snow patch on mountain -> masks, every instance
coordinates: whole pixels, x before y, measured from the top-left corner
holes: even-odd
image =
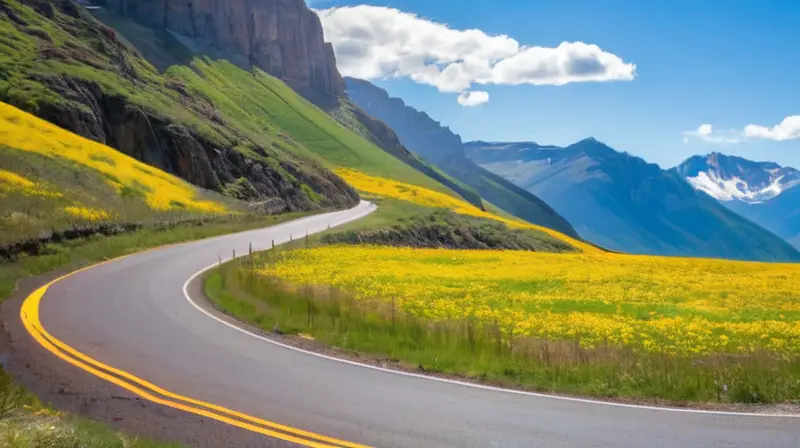
[[[737,177],[732,177],[728,179],[717,177],[716,173],[712,172],[701,172],[695,177],[687,177],[687,181],[696,189],[702,191],[718,200],[723,201],[741,200],[745,202],[754,203],[762,202],[773,198],[779,195],[784,191],[784,187],[790,187],[794,185],[782,186],[781,181],[784,176],[778,177],[770,184],[760,189],[751,189],[747,182]]]
[[[780,195],[786,191],[800,184],[800,171],[790,167],[783,167],[773,162],[756,162],[734,156],[730,156],[718,153],[712,153],[705,156],[695,156],[688,159],[676,168],[677,172],[691,185],[697,190],[701,191],[721,201],[740,201],[753,204],[768,201]]]

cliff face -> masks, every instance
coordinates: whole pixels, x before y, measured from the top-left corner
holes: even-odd
[[[303,0],[105,0],[105,6],[116,13],[153,28],[163,28],[192,40],[195,47],[221,56],[232,61],[257,67],[283,80],[295,90],[315,102],[334,100],[344,94],[344,83],[337,69],[332,46],[324,41],[322,27],[318,16],[306,6]]]
[[[169,73],[159,73],[111,29],[105,26],[71,0],[0,0],[0,22],[10,38],[0,48],[0,60],[5,61],[0,72],[0,101],[10,104],[80,135],[105,144],[199,186],[247,201],[256,209],[271,213],[351,206],[358,202],[358,194],[340,178],[316,162],[300,156],[290,133],[278,129],[261,110],[245,118],[226,113],[227,108],[211,103],[235,104],[238,97],[228,97],[233,74],[250,79],[253,75],[226,63],[198,61]],[[265,109],[280,109],[281,104],[262,104]],[[296,95],[287,88],[283,95]],[[204,92],[214,92],[213,100]]]

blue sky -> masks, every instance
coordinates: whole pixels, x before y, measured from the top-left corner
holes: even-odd
[[[730,0],[704,1],[548,1],[509,0],[457,2],[448,0],[331,1],[316,0],[311,6],[318,9],[363,4],[392,7],[459,30],[478,29],[489,35],[507,35],[525,46],[557,47],[563,41],[591,43],[637,67],[633,81],[575,82],[562,85],[472,85],[471,89],[489,92],[490,101],[475,107],[465,107],[457,102],[458,92],[442,92],[437,87],[412,81],[407,77],[372,81],[453,129],[466,140],[532,140],[541,143],[564,145],[592,135],[617,149],[627,151],[668,168],[691,155],[717,151],[800,167],[800,138],[781,141],[761,138],[739,138],[748,123],[770,128],[791,115],[800,114],[800,91],[797,87],[800,52],[795,48],[800,39],[800,2]],[[713,125],[713,138],[686,137],[684,132],[696,130],[703,124]],[[722,140],[737,140],[737,143],[718,143]]]

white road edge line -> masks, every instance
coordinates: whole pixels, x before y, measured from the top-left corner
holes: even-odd
[[[183,285],[183,294],[187,301],[195,308],[207,316],[239,332],[271,344],[308,355],[355,366],[398,375],[486,390],[548,399],[590,404],[658,411],[720,415],[725,416],[765,417],[774,418],[800,418],[800,414],[782,414],[735,412],[652,406],[613,402],[524,391],[484,385],[469,382],[437,377],[390,369],[334,357],[291,346],[257,334],[226,321],[204,309],[191,298],[188,292],[188,285],[196,278],[212,268],[217,267],[218,263],[213,263],[192,275]],[[367,213],[336,224],[336,226],[364,217]],[[232,260],[230,256],[225,262]],[[372,207],[370,213],[377,207]],[[315,231],[308,234],[319,233]]]

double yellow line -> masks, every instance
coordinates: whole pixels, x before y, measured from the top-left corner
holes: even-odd
[[[51,335],[41,324],[39,316],[40,301],[50,287],[57,282],[82,271],[104,264],[100,264],[81,269],[58,278],[36,290],[25,299],[21,307],[20,316],[27,331],[40,345],[58,357],[79,368],[152,402],[216,420],[244,429],[286,441],[313,448],[367,448],[366,446],[275,423],[210,403],[198,400],[171,392],[126,372],[104,364],[80,352]]]

